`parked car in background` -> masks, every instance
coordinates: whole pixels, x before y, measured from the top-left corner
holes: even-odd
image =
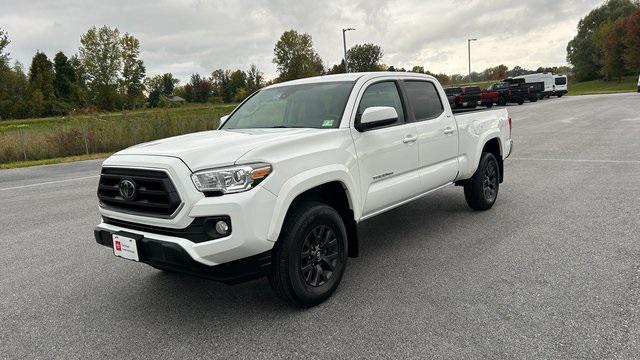
[[[500,82],[492,85],[487,89],[494,91],[498,93],[498,98],[497,105],[503,106],[509,103],[515,103],[521,106],[528,97],[529,99],[529,90],[528,86],[524,85],[516,84],[512,84],[505,82]]]
[[[482,105],[481,93],[481,89],[476,86],[466,86],[462,87],[457,87],[444,89],[450,104],[453,109],[465,109],[474,108],[478,106]]]
[[[560,97],[568,93],[568,79],[566,75],[553,75],[554,79],[553,95]]]
[[[458,108],[458,103],[461,103],[461,99],[462,89],[459,87],[451,87],[449,88],[445,88],[445,93],[447,97],[449,103],[452,109],[454,109]]]
[[[484,89],[486,90],[481,90],[481,97],[482,105],[488,108],[491,108],[494,104],[498,104],[500,99],[499,93],[496,91],[489,89]]]
[[[526,99],[532,102],[536,102],[542,98],[541,94],[544,90],[544,83],[539,82],[533,83],[527,83],[525,79],[521,78],[507,78],[502,81],[514,86],[518,86],[527,90],[527,95]]]
[[[504,175],[504,161],[512,152],[511,119],[506,109],[493,110],[454,115],[444,99],[445,91],[434,77],[417,73],[375,72],[322,76],[275,84],[257,91],[223,119],[218,130],[194,133],[137,145],[118,152],[104,161],[98,186],[99,207],[102,220],[94,232],[96,243],[107,247],[118,257],[147,264],[163,271],[186,273],[232,284],[267,276],[276,294],[294,306],[307,307],[317,305],[331,296],[339,285],[347,266],[347,258],[358,256],[358,223],[453,184],[463,187],[467,204],[474,210],[488,210],[495,204]],[[493,225],[484,217],[473,217],[480,228]],[[124,287],[137,287],[134,278],[118,283]]]

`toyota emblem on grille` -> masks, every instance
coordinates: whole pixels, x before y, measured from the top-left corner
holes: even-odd
[[[123,179],[119,182],[118,186],[119,192],[123,199],[127,201],[131,201],[135,198],[136,194],[136,185],[132,180],[128,179]]]

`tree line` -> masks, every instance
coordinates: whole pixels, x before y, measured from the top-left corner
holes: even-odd
[[[222,69],[214,70],[208,78],[195,73],[186,84],[178,87],[179,81],[170,73],[147,77],[144,61],[140,57],[140,41],[129,33],[122,34],[117,28],[103,27],[93,27],[81,36],[78,51],[70,57],[60,50],[51,60],[44,52],[36,51],[27,70],[17,61],[12,64],[7,48],[10,42],[7,32],[0,28],[0,119],[15,119],[65,115],[75,113],[137,109],[150,107],[179,105],[182,100],[190,102],[238,102],[265,85],[264,74],[253,64],[247,71]]]
[[[0,119],[54,116],[81,112],[108,111],[149,107],[176,106],[183,101],[195,103],[218,102],[230,103],[242,101],[249,95],[262,87],[273,83],[319,75],[345,73],[345,62],[326,65],[314,47],[311,35],[293,30],[284,31],[273,48],[273,61],[279,74],[269,82],[254,64],[248,70],[232,69],[217,69],[206,75],[194,74],[183,84],[170,73],[147,77],[145,64],[140,55],[140,40],[128,33],[122,33],[116,28],[104,26],[91,28],[81,36],[78,51],[70,56],[60,51],[51,59],[43,52],[37,50],[27,70],[17,61],[12,64],[7,49],[10,42],[8,34],[0,28]],[[609,79],[637,73],[640,68],[640,12],[638,4],[629,0],[608,0],[605,4],[591,12],[579,22],[577,35],[567,46],[567,59],[574,67],[561,67],[526,69],[519,66],[510,69],[504,64],[466,75],[456,74],[432,73],[419,64],[409,69],[387,65],[382,62],[384,51],[379,45],[369,43],[353,45],[347,52],[348,71],[353,72],[382,71],[410,71],[433,75],[446,85],[495,80],[537,72],[550,72],[576,75],[577,80],[589,80],[600,77]]]
[[[637,75],[640,70],[640,5],[636,2],[629,0],[609,0],[601,6],[593,10],[579,22],[577,35],[570,41],[567,47],[567,59],[573,65],[575,75],[578,80],[592,80],[598,78],[604,78],[608,80],[619,79],[626,75]]]

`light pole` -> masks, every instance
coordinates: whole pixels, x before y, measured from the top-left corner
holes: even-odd
[[[357,29],[353,28],[348,28],[344,29],[343,27],[342,31],[343,39],[344,59],[345,67],[345,72],[348,73],[349,71],[347,61],[347,56],[346,39],[346,35],[345,35],[347,31],[353,31]]]
[[[476,41],[479,39],[475,38],[471,38],[473,39],[468,39],[468,57],[469,63],[468,61],[469,69],[468,75],[469,77],[469,82],[471,82],[471,59],[470,48],[470,44],[472,41]]]

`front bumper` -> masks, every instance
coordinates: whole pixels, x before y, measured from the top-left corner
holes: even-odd
[[[266,275],[270,267],[271,261],[271,252],[267,251],[256,255],[214,266],[207,266],[193,259],[187,251],[177,243],[150,238],[139,234],[113,230],[108,230],[98,227],[93,231],[97,243],[113,249],[113,234],[118,233],[136,239],[140,261],[147,264],[160,269],[184,273],[230,284],[235,284],[255,279]]]
[[[242,259],[267,252],[274,246],[274,239],[267,239],[277,198],[274,194],[267,190],[260,184],[255,188],[245,192],[213,197],[206,197],[195,188],[190,177],[191,171],[184,163],[175,158],[156,156],[122,155],[109,157],[102,166],[156,169],[163,170],[168,173],[182,201],[183,205],[173,218],[157,218],[115,211],[101,207],[100,212],[103,217],[118,221],[102,222],[95,229],[112,233],[122,231],[149,239],[171,244],[185,253],[194,261],[202,265],[210,267]],[[228,236],[216,239],[195,242],[180,234],[181,230],[186,229],[193,223],[195,218],[225,216],[230,218],[232,230]],[[141,226],[131,226],[126,223],[132,224]]]

